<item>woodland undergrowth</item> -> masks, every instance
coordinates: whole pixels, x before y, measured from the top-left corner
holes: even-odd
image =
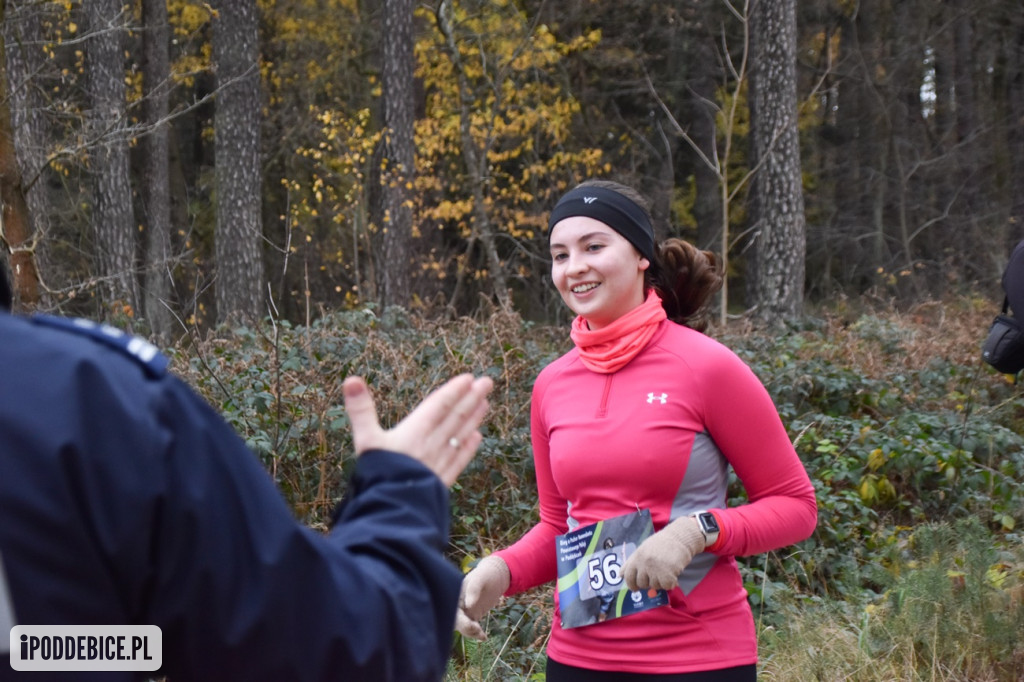
[[[818,527],[811,538],[791,548],[739,560],[760,636],[760,680],[1000,682],[1024,678],[1024,388],[982,363],[979,349],[994,312],[990,301],[965,299],[923,303],[908,309],[841,301],[780,331],[762,332],[740,318],[709,332],[735,350],[765,383],[815,486],[819,505]],[[320,530],[344,494],[354,455],[339,391],[343,377],[357,373],[369,380],[384,424],[394,423],[431,388],[457,372],[488,374],[496,382],[480,452],[452,489],[451,560],[466,570],[484,555],[517,539],[537,518],[529,436],[529,395],[536,372],[570,347],[567,330],[534,324],[502,309],[456,319],[421,316],[396,308],[380,311],[365,308],[324,313],[307,327],[270,319],[258,328],[223,329],[169,349],[175,369],[234,425],[280,487],[299,519]],[[491,639],[482,644],[455,638],[448,680],[543,680],[543,653],[550,622],[550,590],[538,589],[505,600],[486,620]],[[730,504],[743,503],[743,489],[733,480]]]

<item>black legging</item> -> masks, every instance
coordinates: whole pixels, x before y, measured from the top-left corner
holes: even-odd
[[[668,674],[648,674],[592,670],[569,666],[556,662],[549,657],[547,661],[546,674],[546,682],[631,682],[639,680],[655,682],[757,682],[756,664],[703,672]]]

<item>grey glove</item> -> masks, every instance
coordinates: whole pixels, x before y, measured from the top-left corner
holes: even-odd
[[[705,549],[705,537],[695,518],[687,516],[678,518],[667,525],[661,530],[648,537],[626,561],[623,567],[623,575],[630,590],[645,590],[651,588],[669,590],[677,586],[679,576],[694,557]]]

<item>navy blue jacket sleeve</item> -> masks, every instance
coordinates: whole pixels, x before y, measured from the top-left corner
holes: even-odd
[[[448,533],[448,493],[442,482],[424,466],[403,454],[372,451],[360,456],[340,520],[329,534],[316,533],[297,522],[266,472],[237,435],[204,401],[171,375],[151,376],[115,350],[69,342],[56,332],[31,333],[0,319],[1,366],[9,398],[0,401],[0,546],[18,622],[38,624],[156,624],[163,630],[163,673],[177,680],[441,680],[447,662],[461,574],[443,555]]]
[[[326,537],[297,525],[268,477],[220,420],[207,419],[205,429],[174,429],[167,459],[168,492],[162,509],[158,544],[160,581],[155,588],[149,617],[164,628],[165,647],[179,655],[186,678],[254,679],[440,680],[449,650],[460,576],[441,554],[447,540],[448,491],[427,468],[403,455],[380,451],[365,453],[358,461],[347,504],[332,532]],[[196,422],[207,408],[175,390],[162,410],[165,421],[185,417]],[[165,666],[173,679],[175,667]]]

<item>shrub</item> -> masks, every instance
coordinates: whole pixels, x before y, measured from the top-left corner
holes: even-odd
[[[1005,671],[1020,671],[1021,649],[1010,641],[1024,641],[1019,613],[1021,590],[1020,528],[1024,518],[1024,398],[1018,386],[981,364],[978,348],[990,316],[952,305],[926,307],[916,313],[876,312],[850,320],[829,318],[785,334],[760,334],[735,328],[718,335],[752,366],[770,392],[815,487],[819,506],[818,527],[810,540],[777,552],[741,559],[741,570],[770,654],[764,665],[765,679],[912,679],[922,669],[940,680],[959,680],[956,670],[970,670],[981,679],[1008,679]],[[453,488],[451,558],[466,570],[482,556],[515,540],[536,521],[536,499],[529,438],[530,391],[540,369],[570,347],[567,331],[534,325],[501,310],[477,319],[435,320],[391,308],[378,315],[369,309],[330,313],[304,329],[279,322],[200,340],[172,352],[175,368],[237,428],[283,490],[301,520],[319,528],[344,495],[353,452],[340,394],[341,381],[350,374],[364,375],[374,392],[383,424],[394,423],[431,388],[458,372],[488,373],[496,381],[480,451]],[[452,680],[540,678],[550,607],[549,589],[510,599],[490,615],[491,642],[457,642]],[[733,479],[730,503],[743,502],[743,491]],[[813,662],[799,652],[818,651]]]

